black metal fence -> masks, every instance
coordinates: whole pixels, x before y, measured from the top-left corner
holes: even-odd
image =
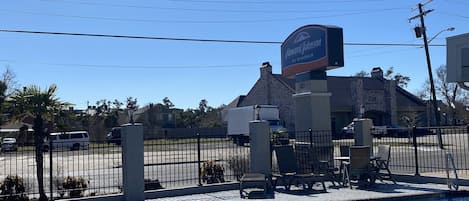
[[[147,190],[153,189],[203,185],[225,181],[236,181],[243,173],[248,171],[249,163],[249,145],[243,146],[238,146],[225,136],[205,136],[195,134],[184,138],[175,138],[167,137],[163,138],[145,139],[144,146],[144,166],[145,186]],[[92,142],[87,146],[74,150],[66,145],[56,146],[61,148],[51,149],[43,153],[44,159],[43,171],[45,189],[48,195],[55,198],[72,196],[73,188],[84,196],[88,196],[119,193],[122,189],[122,163],[122,148],[118,145],[99,142]],[[445,171],[446,152],[452,154],[459,175],[469,175],[469,159],[467,155],[469,147],[469,129],[466,125],[459,127],[440,127],[393,129],[388,129],[373,133],[372,146],[376,154],[378,145],[385,144],[391,145],[391,157],[390,168],[393,173],[402,174],[437,174]],[[328,131],[304,131],[295,133],[296,139],[289,141],[295,145],[300,168],[305,171],[311,171],[308,161],[312,159],[306,154],[312,150],[322,160],[329,160],[338,167],[338,161],[334,161],[332,157],[341,155],[341,147],[354,145],[354,139],[335,136]],[[38,197],[38,189],[36,177],[36,166],[34,146],[20,146],[17,151],[0,153],[0,182],[9,175],[17,175],[21,177],[26,188],[26,194],[30,197]],[[272,169],[276,170],[276,165],[274,161]]]
[[[122,180],[121,157],[121,147],[100,142],[90,142],[86,147],[74,148],[69,145],[79,143],[70,141],[68,142],[55,142],[52,149],[44,149],[43,156],[43,164],[44,188],[48,197],[58,198],[110,194],[120,192]],[[37,167],[35,149],[34,145],[27,145],[18,147],[17,151],[7,152],[2,152],[0,156],[0,181],[3,181],[8,175],[22,177],[22,183],[25,187],[24,194],[31,198],[35,198],[39,197],[37,177]],[[45,146],[49,147],[47,143]]]
[[[206,136],[193,134],[193,136],[174,138],[168,137],[164,138],[144,139],[144,166],[145,186],[146,190],[165,188],[202,185],[221,182],[236,181],[249,168],[249,146],[236,146],[225,136],[218,136],[214,135]],[[103,142],[91,142],[85,146],[71,146],[75,144],[81,144],[77,141],[69,141],[45,145],[52,148],[43,152],[43,164],[44,186],[46,193],[49,197],[58,198],[112,194],[122,192],[122,164],[122,146]],[[0,153],[0,183],[9,175],[19,176],[23,179],[23,183],[26,187],[24,194],[31,198],[39,198],[38,181],[37,183],[35,148],[31,145],[19,147],[17,151],[5,152]]]
[[[52,158],[47,159],[47,153],[45,156],[45,163],[50,163],[44,167],[53,167],[44,170],[49,173],[49,178],[52,178],[52,191],[55,197],[57,193],[61,198],[74,189],[86,189],[83,195],[100,195],[116,193],[120,192],[122,187],[122,150],[121,146],[99,142],[92,142],[84,149],[81,148],[76,150],[65,143],[57,143],[56,147],[61,147],[48,152],[49,156],[52,152]],[[51,183],[48,183],[50,192]]]
[[[459,126],[455,127],[428,127],[406,128],[391,128],[371,131],[372,135],[372,151],[376,155],[378,145],[391,145],[391,158],[390,167],[393,173],[406,174],[428,174],[440,176],[445,176],[446,167],[447,153],[451,154],[454,160],[455,166],[459,175],[469,175],[469,158],[467,154],[469,153],[469,126]],[[299,168],[305,171],[310,171],[311,166],[304,162],[311,159],[308,153],[309,150],[322,160],[326,160],[333,161],[333,157],[341,156],[341,147],[353,146],[355,142],[353,135],[341,135],[335,136],[328,131],[303,131],[296,133],[295,147],[297,151],[298,163]],[[336,165],[340,161],[335,161]]]
[[[149,182],[158,180],[163,188],[192,185],[201,185],[229,181],[236,181],[249,166],[249,146],[238,146],[225,136],[213,136],[215,135],[205,136],[196,134],[189,138],[158,138],[145,141],[145,178]]]

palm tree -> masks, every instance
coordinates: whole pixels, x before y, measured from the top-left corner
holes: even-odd
[[[43,152],[42,152],[45,136],[46,138],[48,132],[50,132],[49,128],[51,125],[44,126],[46,120],[53,120],[53,116],[70,105],[69,103],[63,102],[58,99],[55,94],[57,88],[55,83],[42,92],[38,86],[34,85],[28,87],[24,87],[22,91],[17,89],[9,101],[15,119],[20,120],[26,117],[33,117],[34,119],[33,127],[34,133],[34,138],[36,161],[37,168],[36,169],[39,192],[40,196],[39,201],[46,201],[47,197],[44,190],[43,175]]]

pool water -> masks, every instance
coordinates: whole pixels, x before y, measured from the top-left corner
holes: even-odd
[[[459,191],[455,192],[451,192],[443,193],[438,196],[439,195],[425,197],[421,197],[413,199],[405,199],[403,200],[416,201],[469,201],[469,192],[465,191]]]

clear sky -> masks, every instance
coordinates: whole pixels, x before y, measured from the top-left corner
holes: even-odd
[[[77,108],[85,108],[88,101],[92,104],[101,99],[125,101],[126,97],[136,97],[140,106],[153,102],[159,102],[166,96],[179,108],[196,107],[201,99],[206,99],[211,107],[230,103],[236,96],[246,94],[259,77],[259,67],[263,61],[271,61],[274,73],[280,73],[280,44],[253,44],[194,42],[46,35],[0,32],[0,71],[8,66],[14,71],[21,86],[34,84],[44,88],[54,83],[58,85],[58,98],[75,104]],[[411,0],[155,0],[149,1],[113,0],[16,0],[0,2],[0,29],[144,36],[187,38],[269,41],[282,41],[297,28],[309,24],[337,25],[343,28],[344,43],[400,43],[423,44],[422,39],[416,39],[412,28],[420,22],[416,20],[409,23],[408,19],[418,13],[411,10],[421,1]],[[358,46],[346,45],[344,49],[345,67],[329,71],[327,75],[349,76],[362,70],[369,72],[372,67],[379,66],[384,69],[393,66],[396,72],[409,76],[413,79],[407,89],[412,92],[417,91],[428,77],[424,48],[403,46],[399,47],[385,46]],[[469,2],[464,0],[435,0],[423,8],[435,10],[426,16],[425,21],[429,38],[449,27],[456,27],[454,31],[441,33],[430,44],[445,44],[445,37],[469,32]],[[433,70],[446,63],[446,47],[429,47]]]

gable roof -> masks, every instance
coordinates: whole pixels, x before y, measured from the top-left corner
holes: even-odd
[[[397,92],[406,97],[412,101],[419,105],[424,105],[422,106],[426,105],[425,101],[424,101],[413,94],[404,89],[399,86],[396,86],[396,92]]]
[[[295,87],[296,83],[295,79],[289,78],[287,78],[279,74],[273,74],[271,75],[281,83],[285,85],[290,91],[295,92]]]
[[[352,95],[351,83],[355,80],[363,80],[363,88],[366,90],[382,90],[384,86],[386,79],[382,79],[370,77],[341,76],[327,76],[328,86],[328,91],[332,93],[332,97],[330,98],[331,104],[335,108],[339,110],[350,108],[351,105],[353,105],[351,98],[345,98],[347,97],[351,97]],[[273,78],[280,82],[287,88],[289,93],[294,94],[296,86],[296,80],[293,78],[288,78],[283,76],[279,74],[271,74]],[[421,106],[425,106],[425,103],[419,98],[401,87],[396,86],[396,93],[401,95],[405,97],[412,102],[416,104]],[[242,95],[235,98],[231,103],[226,106],[226,109],[237,107],[241,105],[246,95]]]
[[[233,108],[239,107],[241,103],[244,99],[247,96],[245,95],[241,95],[237,97],[233,100],[233,101],[224,107],[224,110],[228,109]]]

